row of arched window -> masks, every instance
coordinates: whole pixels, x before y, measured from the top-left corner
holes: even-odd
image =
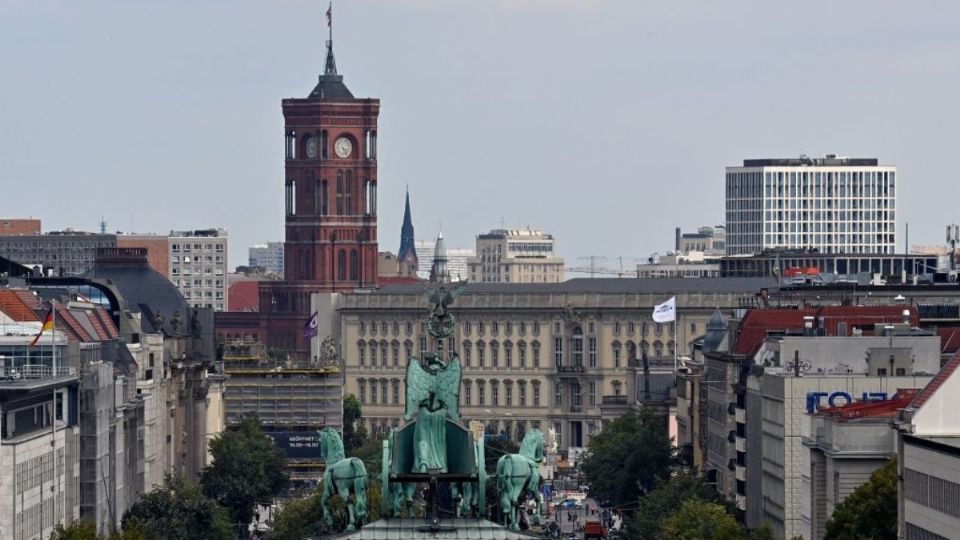
[[[476,406],[537,407],[541,406],[541,384],[539,380],[485,379],[474,379],[464,378],[462,382],[460,401],[462,406]]]
[[[285,158],[289,160],[299,159],[324,160],[330,159],[330,138],[328,130],[324,129],[319,132],[307,133],[298,137],[296,130],[287,130],[285,137]],[[377,130],[365,130],[362,150],[364,159],[376,160],[377,151]],[[357,143],[350,135],[339,135],[349,139],[355,148]]]
[[[301,196],[298,191],[298,181],[291,179],[286,183],[286,215],[315,215],[319,216],[336,215],[376,215],[376,182],[372,179],[355,180],[353,171],[349,169],[338,169],[336,173],[335,191],[333,195],[335,213],[330,214],[330,187],[327,179],[316,180],[314,171],[308,171],[301,188],[307,191]],[[306,204],[307,208],[301,208],[299,204]]]
[[[530,367],[535,368],[540,368],[541,348],[540,342],[536,340],[528,343],[524,339],[516,342],[509,340],[501,342],[494,340],[487,342],[480,340],[473,342],[465,339],[462,343],[461,357],[464,367],[518,368],[523,369]]]

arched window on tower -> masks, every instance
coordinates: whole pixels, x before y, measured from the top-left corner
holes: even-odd
[[[296,181],[292,180],[286,185],[286,211],[287,215],[296,215]]]
[[[343,170],[337,170],[336,189],[336,215],[344,215],[344,208],[343,204],[344,192],[344,185]]]
[[[296,151],[295,153],[296,141],[296,131],[289,131],[286,133],[285,144],[285,155],[286,159],[295,159]]]
[[[338,251],[337,262],[337,272],[338,280],[346,280],[346,251],[342,249]]]
[[[372,152],[371,148],[372,140],[371,131],[366,129],[365,133],[364,148],[364,156],[367,160],[372,158]]]
[[[368,180],[367,183],[366,195],[367,201],[367,215],[376,215],[376,183],[372,180]]]
[[[353,182],[353,175],[352,170],[347,170],[345,174],[345,200],[344,204],[345,214],[350,215],[354,215],[353,198],[354,187]]]
[[[328,159],[328,134],[327,130],[321,130],[321,138],[320,142],[321,146],[321,152],[320,150],[321,159],[325,160]]]
[[[359,262],[358,253],[356,249],[352,249],[350,253],[350,271],[349,269],[350,280],[355,281],[359,279]]]
[[[317,199],[317,214],[321,216],[326,216],[328,212],[328,181],[324,178],[320,183],[316,193]]]
[[[377,133],[374,129],[371,134],[371,159],[376,160],[377,156]]]
[[[371,212],[370,207],[370,197],[371,183],[369,179],[365,179],[363,185],[363,195],[362,193],[363,201],[363,215],[370,215]]]

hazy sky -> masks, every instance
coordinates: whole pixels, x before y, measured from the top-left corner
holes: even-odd
[[[673,247],[673,227],[723,223],[723,169],[745,158],[837,154],[870,157],[899,167],[898,247],[904,245],[903,222],[910,222],[910,243],[943,243],[944,224],[957,220],[957,127],[960,123],[960,2],[842,1],[835,2],[488,0],[340,0],[333,5],[336,63],[355,96],[381,98],[379,141],[379,249],[397,251],[405,185],[410,187],[417,238],[434,238],[441,221],[448,247],[472,247],[475,234],[500,226],[541,228],[556,235],[560,252],[572,266],[584,255],[641,257]],[[0,217],[42,217],[45,230],[69,227],[94,231],[103,214],[111,231],[165,232],[171,229],[226,227],[230,235],[231,265],[245,263],[248,245],[283,238],[283,135],[280,99],[307,96],[322,68],[326,2],[281,0],[87,2],[0,0]]]

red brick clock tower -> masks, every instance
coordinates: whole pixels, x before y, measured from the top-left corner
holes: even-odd
[[[380,100],[354,97],[337,72],[332,47],[332,41],[328,41],[325,70],[309,97],[284,99],[282,105],[285,122],[285,281],[310,281],[317,291],[349,291],[377,286],[377,123]]]
[[[224,328],[239,334],[256,333],[268,347],[286,350],[302,358],[309,356],[310,346],[302,331],[310,316],[310,294],[316,292],[344,292],[377,287],[378,259],[377,226],[377,125],[380,100],[354,97],[337,71],[330,39],[327,43],[325,69],[313,91],[305,98],[283,99],[282,106],[285,123],[285,244],[283,281],[260,282],[260,309],[257,317],[223,316]]]

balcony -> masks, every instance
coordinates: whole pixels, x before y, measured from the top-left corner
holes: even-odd
[[[735,442],[735,450],[738,452],[746,452],[746,442],[745,438],[737,436]]]
[[[737,465],[735,469],[735,476],[736,480],[738,480],[742,482],[745,482],[746,478],[745,477],[745,467]]]
[[[737,407],[735,410],[735,421],[740,424],[745,424],[746,422],[745,413],[745,409]]]
[[[604,406],[624,406],[628,405],[628,396],[624,395],[603,395],[601,403]]]
[[[557,367],[557,373],[562,374],[580,374],[585,373],[585,367],[582,365],[561,365]]]
[[[569,408],[569,412],[574,413],[579,413],[583,411],[583,409],[582,405],[571,405]]]

